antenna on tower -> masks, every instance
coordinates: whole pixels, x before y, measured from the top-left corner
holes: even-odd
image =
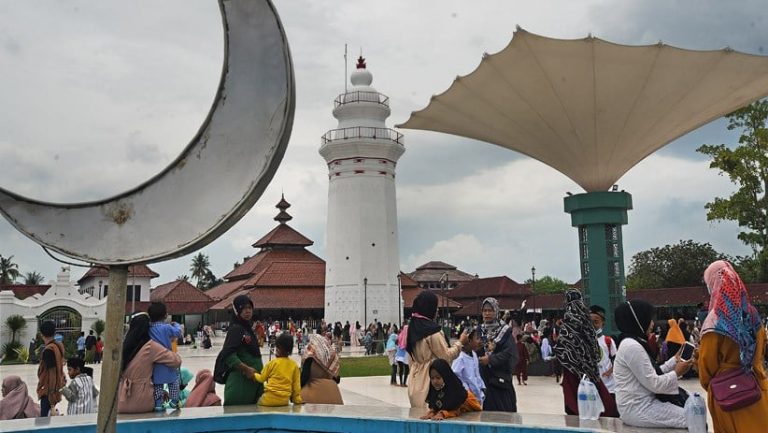
[[[344,62],[344,81],[345,95],[347,92],[347,45],[345,42]]]

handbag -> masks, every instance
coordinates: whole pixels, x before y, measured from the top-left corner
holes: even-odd
[[[710,381],[710,390],[716,403],[726,412],[733,411],[753,404],[761,399],[761,391],[752,370],[737,368],[737,369],[719,373]]]

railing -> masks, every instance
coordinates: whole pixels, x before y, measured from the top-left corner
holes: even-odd
[[[365,127],[360,126],[358,127],[351,127],[331,130],[325,133],[322,137],[322,144],[326,144],[338,140],[363,138],[382,139],[386,139],[394,141],[403,146],[403,134],[388,128]]]
[[[369,102],[376,103],[389,107],[389,97],[386,96],[377,92],[363,91],[354,91],[341,94],[334,100],[334,108],[338,107],[345,104],[356,102]]]

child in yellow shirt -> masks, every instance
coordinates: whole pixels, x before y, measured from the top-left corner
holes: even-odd
[[[260,374],[254,373],[255,380],[261,383],[266,382],[264,392],[257,404],[263,406],[287,406],[290,401],[296,404],[302,404],[300,378],[300,371],[298,365],[288,357],[293,351],[293,337],[285,331],[277,337],[275,344],[276,358],[267,363]]]

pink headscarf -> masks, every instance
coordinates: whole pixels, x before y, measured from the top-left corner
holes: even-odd
[[[761,323],[759,315],[755,307],[751,305],[745,285],[730,263],[722,259],[711,264],[704,272],[704,279],[710,293],[709,312],[702,326],[701,335],[711,332],[715,332],[730,338],[739,345],[742,365],[746,367],[752,365],[756,343],[756,335]]]
[[[207,369],[202,369],[196,374],[195,385],[187,399],[184,407],[200,407],[217,406],[221,405],[221,399],[215,394],[215,383],[211,371]]]
[[[399,348],[401,349],[405,349],[407,344],[408,325],[407,324],[402,327],[402,328],[398,336],[397,343]]]
[[[12,375],[5,378],[2,383],[2,394],[4,398],[0,402],[0,420],[5,420],[40,417],[40,406],[29,397],[27,386],[19,376]]]

